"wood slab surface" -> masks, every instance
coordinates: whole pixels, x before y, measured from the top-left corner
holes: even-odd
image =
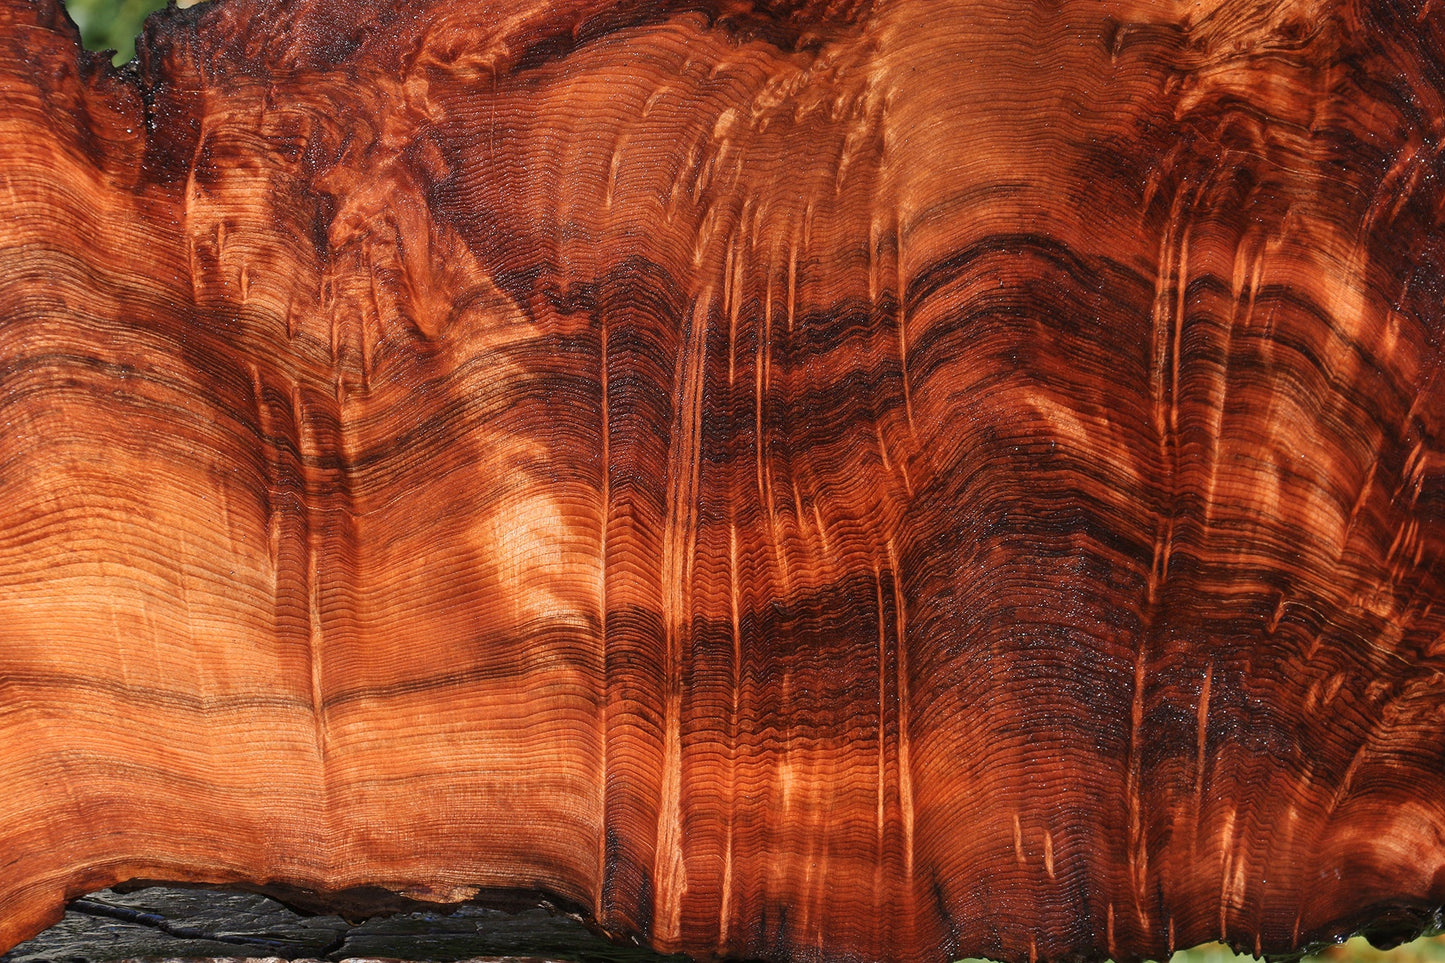
[[[1445,6],[1434,0],[221,0],[154,18],[131,67],[85,52],[55,0],[0,1],[0,945],[11,946],[57,919],[68,899],[129,879],[249,885],[326,908],[539,891],[661,951],[780,961],[1153,959],[1207,939],[1278,955],[1367,927],[1386,943],[1441,919],[1445,871]]]

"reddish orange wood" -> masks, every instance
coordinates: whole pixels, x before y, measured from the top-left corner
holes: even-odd
[[[495,889],[543,889],[664,950],[778,959],[1137,958],[1212,939],[1277,954],[1371,924],[1409,929],[1445,905],[1445,229],[1445,9],[1409,0],[786,0],[223,0],[160,18],[125,71],[84,53],[53,2],[0,1],[0,945],[11,945],[54,920],[67,897],[128,878],[250,884],[329,895],[365,885],[444,902]]]

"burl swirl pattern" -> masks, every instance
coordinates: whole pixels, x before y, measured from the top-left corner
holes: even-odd
[[[605,931],[688,953],[778,960],[1133,959],[1212,939],[1277,954],[1372,925],[1385,937],[1440,917],[1445,877],[1445,4],[1399,0],[225,0],[159,18],[130,69],[87,54],[52,0],[0,0],[0,944],[11,945],[56,918],[67,897],[130,878],[243,884],[327,898],[369,886],[441,902],[502,890],[543,890],[585,909]]]

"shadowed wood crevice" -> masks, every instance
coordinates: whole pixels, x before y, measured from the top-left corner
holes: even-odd
[[[128,69],[85,53],[54,2],[0,0],[0,779],[0,944],[35,933],[73,896],[135,877],[340,894],[366,887],[445,904],[500,890],[544,891],[586,910],[603,931],[700,956],[784,959],[1139,959],[1211,939],[1280,956],[1371,924],[1393,932],[1434,921],[1445,898],[1445,442],[1442,26],[1437,10],[1402,0],[1177,3],[889,0],[852,4],[226,0],[155,18]]]

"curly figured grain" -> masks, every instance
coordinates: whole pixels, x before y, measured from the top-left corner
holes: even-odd
[[[370,885],[441,902],[496,889],[541,889],[584,906],[602,928],[672,950],[768,959],[1136,958],[1211,939],[1277,954],[1366,925],[1416,926],[1445,904],[1445,19],[1445,10],[1411,0],[885,0],[832,3],[774,0],[227,0],[162,17],[122,72],[85,53],[51,0],[0,0],[0,900],[0,944],[35,933],[71,895],[130,877],[247,884],[327,895]]]

